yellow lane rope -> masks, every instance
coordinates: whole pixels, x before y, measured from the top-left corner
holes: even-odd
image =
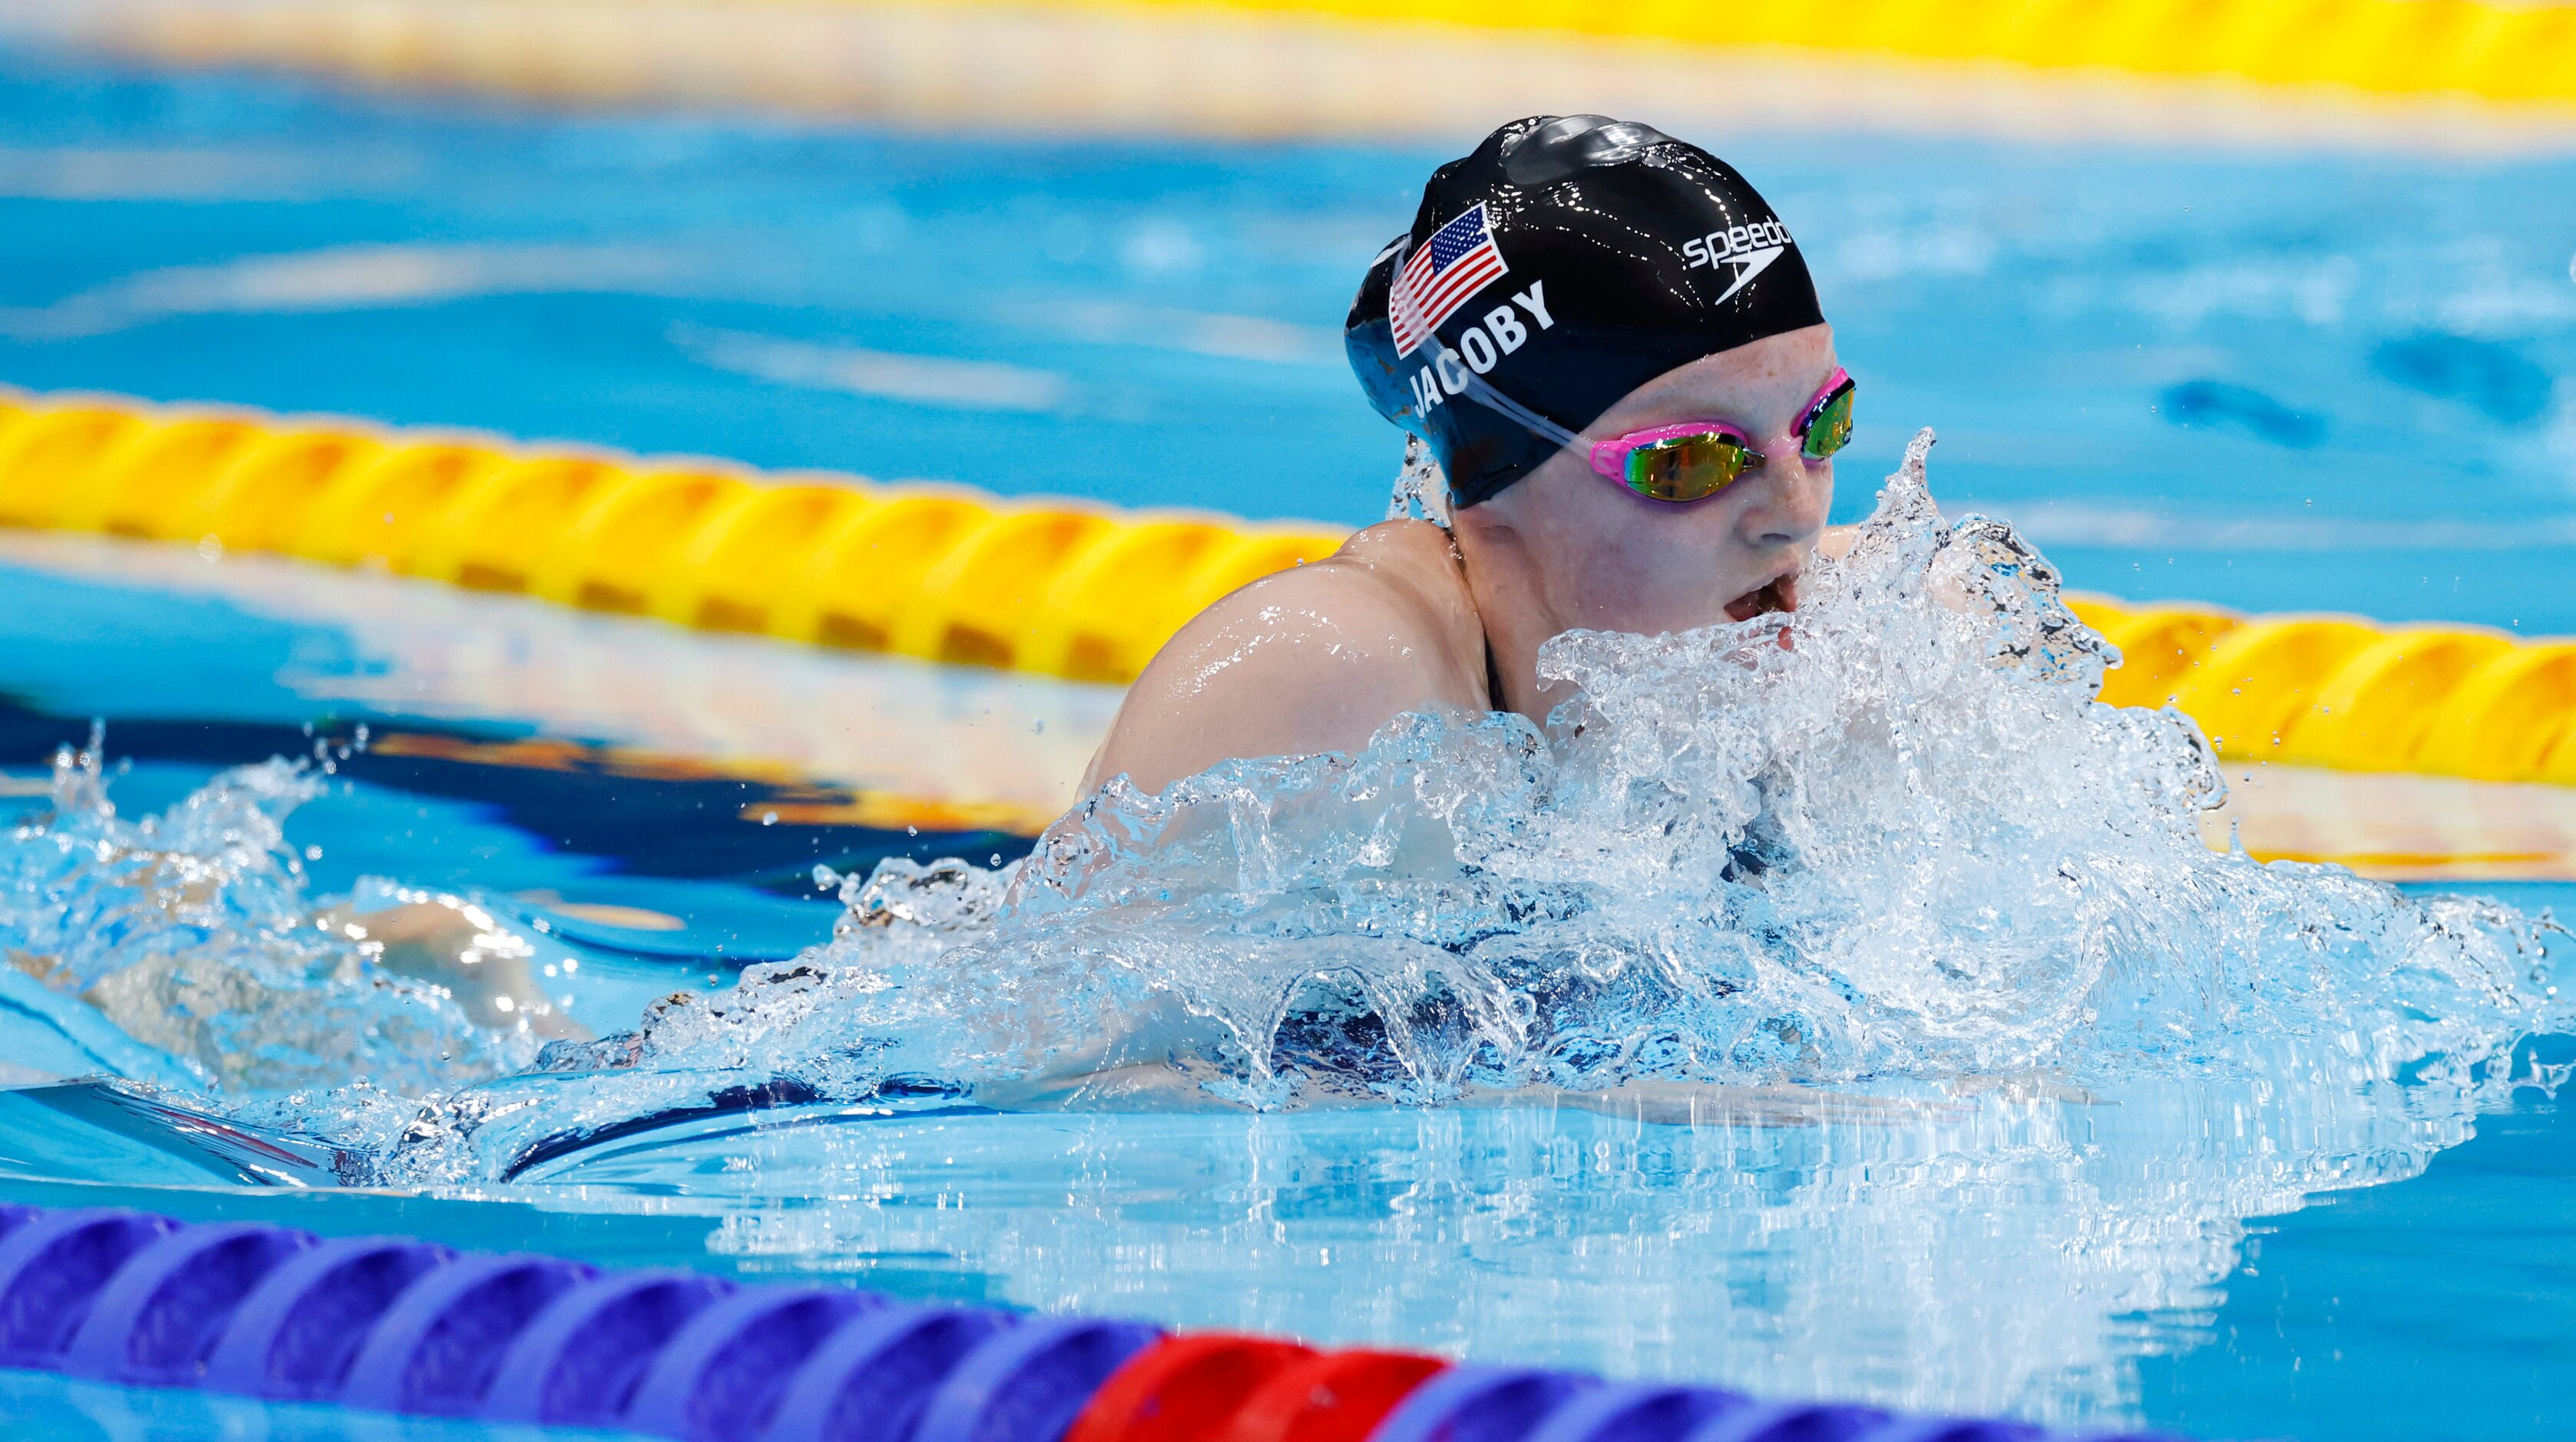
[[[702,459],[651,458],[319,418],[149,404],[111,397],[0,392],[0,526],[93,532],[365,567],[696,627],[1108,683],[1130,682],[1178,627],[1210,602],[1259,577],[1330,555],[1349,532],[1319,523],[1256,524],[1209,514],[1128,511],[1058,498],[1008,500],[962,486],[817,473],[765,474]],[[2385,625],[2353,616],[2242,616],[2200,605],[2145,605],[2077,595],[2074,609],[2124,653],[2102,696],[2115,705],[2180,705],[2229,757],[2365,771],[2425,771],[2491,780],[2576,783],[2576,641],[2527,641],[2481,627]]]
[[[564,446],[517,447],[491,438],[385,428],[340,418],[283,418],[197,407],[158,407],[113,397],[0,395],[0,525],[103,533],[358,566],[699,627],[1113,683],[1129,682],[1173,631],[1205,604],[1260,576],[1333,553],[1348,530],[1316,524],[1253,524],[1214,515],[1124,512],[1064,499],[1010,501],[959,485],[883,484],[840,474],[762,475],[715,461],[636,457]]]
[[[1228,10],[1333,16],[1360,21],[1424,21],[1483,29],[1555,31],[1599,37],[1664,39],[1701,44],[1952,61],[1998,61],[2047,70],[2108,69],[2164,77],[2226,77],[2283,85],[2331,84],[2382,94],[2462,94],[2508,101],[2576,101],[2576,5],[2479,3],[2475,0],[1730,0],[1722,6],[1678,0],[1038,0],[1044,4],[1096,10]]]
[[[2101,699],[2121,706],[2175,704],[2196,719],[2225,756],[2360,771],[2417,771],[2499,781],[2543,781],[2576,785],[2576,640],[2525,640],[2486,628],[2434,624],[2391,626],[2352,616],[2246,616],[2192,604],[2136,605],[2084,595],[2070,598],[2078,615],[2121,649],[2125,663],[2107,678]]]
[[[1202,60],[1225,92],[1193,101],[1203,123],[1258,131],[1305,102],[1269,91],[1334,85],[1298,58],[1321,32],[1416,48],[1427,26],[1469,37],[1527,37],[1543,57],[1551,41],[1666,46],[1813,61],[1901,62],[2070,75],[2092,72],[2406,98],[2463,97],[2561,114],[2576,106],[2576,5],[2485,0],[1729,0],[1720,6],[1679,0],[668,0],[55,0],[35,27],[178,63],[268,63],[337,72],[400,85],[454,85],[553,98],[814,99],[910,114],[1056,117],[1162,114],[1168,103],[1095,75],[1050,73],[1009,55],[1014,27],[1083,57],[1070,71],[1105,66],[1191,91],[1199,78],[1166,65],[1173,37],[1249,22],[1281,32],[1266,42],[1218,36]],[[1525,56],[1487,77],[1489,109],[1510,110],[1515,86],[1530,82]],[[1334,105],[1388,120],[1368,97],[1343,96]],[[1642,53],[1623,62],[1632,79],[1652,68]],[[1431,102],[1395,94],[1395,113]],[[1372,81],[1402,91],[1401,68]]]

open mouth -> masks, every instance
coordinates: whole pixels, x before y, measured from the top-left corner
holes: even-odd
[[[1798,608],[1797,579],[1795,573],[1781,576],[1729,602],[1725,608],[1727,616],[1740,623],[1765,614],[1794,612]]]

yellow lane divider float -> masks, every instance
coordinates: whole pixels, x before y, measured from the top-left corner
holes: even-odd
[[[1205,514],[1132,512],[1056,498],[1011,501],[958,485],[883,484],[826,472],[765,475],[716,462],[506,444],[487,438],[78,396],[39,397],[0,393],[0,525],[103,533],[358,566],[704,628],[1108,683],[1130,682],[1176,629],[1209,602],[1256,578],[1330,555],[1349,532],[1317,523],[1254,524]],[[2262,616],[2076,595],[2074,609],[2124,653],[2102,696],[2116,705],[2180,705],[2229,757],[2368,771],[2425,771],[2491,780],[2576,783],[2576,641],[2529,642],[2481,627],[2384,625],[2355,617]]]
[[[1337,16],[1364,21],[1419,20],[1482,29],[1514,29],[1944,61],[1998,61],[2046,70],[2109,69],[2164,77],[2228,77],[2285,85],[2331,84],[2382,94],[2462,94],[2507,101],[2576,101],[2576,6],[2460,0],[1732,0],[1721,7],[1683,0],[1528,0],[1498,5],[1488,0],[1042,0],[1049,4],[1091,9],[1236,10]]]
[[[639,458],[563,447],[516,448],[487,438],[389,430],[343,419],[285,419],[103,398],[0,396],[0,525],[95,532],[364,567],[692,626],[1112,683],[1129,682],[1180,625],[1209,602],[1258,577],[1332,554],[1349,532],[1317,523],[1253,524],[1214,515],[1124,512],[1061,498],[1013,502],[966,487],[932,483],[879,484],[840,474],[762,475],[714,461]]]
[[[2182,605],[2137,606],[2098,597],[2069,597],[2078,615],[2120,648],[2125,663],[2107,677],[2102,699],[2119,705],[2175,704],[2198,721],[2224,756],[2360,771],[2418,771],[2500,781],[2576,782],[2576,640],[2527,641],[2487,628],[2435,624],[2392,626],[2349,616],[2246,616],[2206,607]]]
[[[455,85],[558,98],[755,98],[972,114],[1155,114],[1166,98],[1131,93],[1110,76],[1053,75],[1002,64],[1041,96],[987,92],[997,39],[1008,26],[1039,22],[1048,43],[1124,59],[1124,69],[1160,74],[1162,40],[1256,22],[1273,29],[1267,37],[1211,36],[1203,57],[1234,91],[1261,95],[1273,70],[1290,84],[1331,86],[1334,76],[1305,71],[1294,57],[1328,27],[1418,51],[1426,25],[1462,34],[1697,46],[1815,60],[1863,59],[2193,80],[2219,79],[2407,97],[2461,96],[2560,113],[2576,101],[2576,6],[2515,0],[1727,0],[1196,0],[340,0],[87,0],[52,12],[54,30],[176,63],[277,63],[401,84]],[[1242,97],[1205,107],[1200,119],[1221,126],[1245,118]],[[1528,78],[1514,61],[1487,80],[1504,91]],[[1301,97],[1271,95],[1248,109],[1268,114]],[[900,64],[880,66],[887,47],[901,52]],[[1389,24],[1417,33],[1388,40]]]

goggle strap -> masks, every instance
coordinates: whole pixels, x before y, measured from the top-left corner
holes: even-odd
[[[1519,403],[1490,385],[1439,339],[1436,334],[1428,334],[1424,340],[1436,378],[1443,361],[1452,361],[1466,382],[1459,395],[1472,399],[1516,422],[1540,437],[1589,457],[1589,444],[1582,437]]]

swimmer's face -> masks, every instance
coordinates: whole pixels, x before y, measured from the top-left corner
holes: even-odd
[[[1821,324],[1757,341],[1671,370],[1631,392],[1583,433],[1591,443],[1658,426],[1700,421],[1724,421],[1748,433],[1768,462],[1708,499],[1681,505],[1651,500],[1602,477],[1571,449],[1561,451],[1519,483],[1457,516],[1460,537],[1472,548],[1478,531],[1507,527],[1536,562],[1548,612],[1599,629],[1655,635],[1797,608],[1797,576],[1815,553],[1833,497],[1833,461],[1807,462],[1791,429],[1837,365],[1830,327]]]

